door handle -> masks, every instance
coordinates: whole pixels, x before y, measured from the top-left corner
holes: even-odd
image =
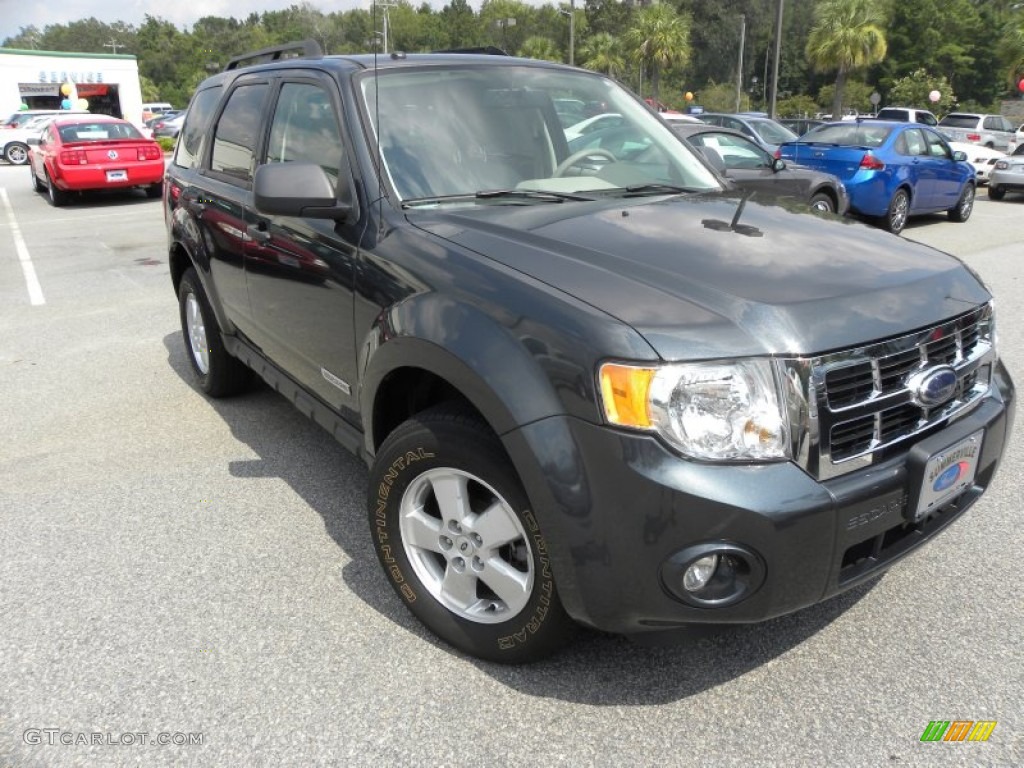
[[[271,234],[267,229],[265,223],[261,222],[260,223],[247,225],[246,232],[249,239],[263,245],[267,243],[271,240]]]

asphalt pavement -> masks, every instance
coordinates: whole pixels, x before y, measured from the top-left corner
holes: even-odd
[[[464,658],[434,639],[407,614],[384,579],[371,549],[364,508],[366,467],[266,387],[232,400],[212,402],[194,389],[168,272],[162,206],[139,193],[89,199],[59,210],[30,190],[28,169],[3,165],[0,179],[0,768],[38,766],[851,766],[1024,765],[1024,615],[1021,610],[1022,430],[1018,429],[994,487],[961,521],[880,579],[816,607],[756,626],[666,635],[639,641],[587,632],[566,652],[538,665],[510,668]],[[970,221],[955,225],[941,216],[912,221],[903,236],[958,254],[980,274],[997,298],[1000,350],[1012,372],[1024,380],[1024,195],[992,203],[982,192]],[[925,742],[920,737],[932,720],[997,721],[987,742]]]

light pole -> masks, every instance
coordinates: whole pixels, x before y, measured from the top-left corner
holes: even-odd
[[[745,14],[741,14],[741,26],[738,59],[736,98],[735,112],[741,112],[741,98],[743,78],[743,58],[745,39]]]
[[[775,30],[774,67],[772,77],[771,97],[769,113],[769,117],[773,119],[776,117],[776,108],[782,38],[783,10],[784,0],[777,0],[777,12]]]
[[[566,11],[561,9],[559,11],[560,15],[568,16],[569,20],[569,65],[574,67],[574,43],[575,11],[575,0],[570,0],[570,11]]]

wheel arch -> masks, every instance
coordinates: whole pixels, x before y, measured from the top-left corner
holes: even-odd
[[[510,330],[479,309],[436,294],[427,294],[397,306],[380,316],[361,347],[360,411],[364,414],[366,449],[372,455],[396,426],[419,411],[445,401],[458,401],[477,414],[499,437],[518,426],[566,411],[544,366]]]

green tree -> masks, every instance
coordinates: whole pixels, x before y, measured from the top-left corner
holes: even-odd
[[[579,59],[582,66],[592,70],[605,73],[613,77],[625,71],[625,60],[620,42],[608,32],[600,32],[590,36],[580,48],[580,54]]]
[[[948,112],[956,105],[957,99],[950,84],[944,75],[931,75],[925,69],[921,68],[906,76],[895,81],[890,90],[889,95],[890,103],[905,105],[929,105],[931,111],[941,114]],[[934,91],[938,91],[940,95],[938,102],[932,102],[929,95]]]
[[[843,93],[845,84],[850,73],[882,61],[888,48],[882,27],[884,20],[873,0],[825,0],[815,9],[814,22],[806,47],[807,58],[815,69],[822,72],[837,71],[832,109],[832,115],[837,116],[842,114]]]
[[[671,5],[659,4],[642,8],[634,17],[633,24],[625,33],[624,38],[627,48],[632,49],[644,68],[649,71],[652,95],[655,100],[659,100],[660,81],[663,70],[678,65],[686,65],[691,54],[690,39],[692,16],[677,12]]]
[[[861,113],[871,113],[875,111],[875,107],[871,104],[870,96],[875,90],[870,84],[857,80],[849,80],[845,83],[843,102],[849,107]],[[822,111],[827,111],[834,102],[835,90],[835,84],[828,84],[819,89],[816,101]],[[836,115],[832,113],[835,119],[840,119],[842,115]]]
[[[1024,75],[1024,26],[1017,25],[1007,27],[997,46],[997,52],[1011,88],[1015,94],[1018,90],[1018,83]]]
[[[554,42],[550,38],[539,36],[532,36],[525,40],[519,50],[519,55],[527,58],[557,62],[563,61],[562,53]]]

